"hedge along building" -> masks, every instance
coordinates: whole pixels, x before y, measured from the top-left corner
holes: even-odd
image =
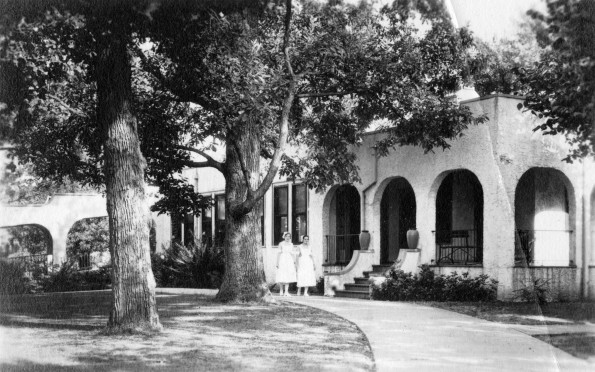
[[[374,265],[393,262],[406,246],[406,231],[415,227],[419,233],[420,264],[429,264],[439,273],[466,272],[473,276],[485,274],[499,281],[498,297],[502,299],[513,298],[514,291],[529,285],[536,279],[541,279],[548,285],[555,299],[595,298],[595,267],[593,263],[595,239],[595,165],[591,162],[569,164],[561,161],[567,153],[568,147],[563,136],[545,136],[533,130],[539,123],[535,116],[517,110],[518,96],[495,95],[462,101],[476,114],[487,114],[489,123],[468,128],[461,137],[450,142],[452,148],[425,154],[422,149],[411,146],[398,147],[386,157],[375,157],[374,143],[385,135],[382,131],[367,133],[361,145],[355,149],[361,180],[360,184],[332,186],[321,194],[309,190],[302,182],[277,179],[265,196],[261,210],[263,255],[267,280],[273,283],[279,242],[283,231],[292,231],[294,244],[299,244],[302,235],[309,234],[318,275],[340,289]],[[222,197],[225,186],[223,177],[214,169],[188,169],[183,175],[193,178],[197,192],[215,197],[215,206],[204,210],[200,217],[188,216],[160,226],[161,232],[181,241],[198,236],[210,244],[218,245],[224,235],[225,210]],[[358,236],[361,230],[369,230],[371,241],[367,250],[360,249]]]

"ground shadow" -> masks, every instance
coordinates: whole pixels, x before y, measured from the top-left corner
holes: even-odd
[[[14,343],[10,356],[0,358],[0,371],[31,371],[144,370],[196,370],[200,371],[221,370],[263,371],[302,370],[334,371],[338,370],[369,371],[375,369],[372,352],[365,336],[354,324],[332,314],[306,306],[287,302],[278,302],[271,304],[223,304],[214,300],[214,294],[182,294],[162,293],[157,296],[158,309],[164,332],[154,335],[107,336],[100,333],[106,323],[111,299],[102,292],[97,296],[69,297],[67,303],[58,302],[46,295],[40,303],[28,304],[26,299],[19,299],[22,312],[14,306],[11,311],[0,314],[0,327]],[[35,355],[39,350],[44,356]]]

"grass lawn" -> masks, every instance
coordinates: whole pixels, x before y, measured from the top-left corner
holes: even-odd
[[[160,293],[157,298],[160,316],[165,331],[156,335],[105,336],[100,333],[106,323],[109,306],[109,291],[31,296],[19,308],[0,313],[0,371],[149,371],[156,370],[179,371],[285,371],[304,370],[327,371],[374,371],[374,362],[372,352],[365,336],[354,324],[332,314],[308,307],[280,301],[274,304],[236,304],[226,305],[212,301],[214,292],[199,294]]]
[[[541,306],[535,303],[511,302],[475,303],[453,302],[425,302],[424,304],[492,321],[511,324],[552,326],[563,325],[578,325],[588,323],[595,323],[595,302],[569,302],[551,303]],[[582,359],[595,359],[595,333],[567,332],[569,333],[533,334],[533,336]]]
[[[517,302],[497,302],[424,302],[424,304],[477,317],[482,319],[504,323],[531,325],[581,323],[589,322],[595,323],[595,302],[567,302],[551,303],[541,306],[535,303]]]

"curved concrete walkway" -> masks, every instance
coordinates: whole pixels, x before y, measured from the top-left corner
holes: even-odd
[[[595,365],[590,364],[548,344],[514,329],[511,325],[491,322],[453,312],[412,303],[398,302],[386,302],[351,299],[342,299],[313,296],[307,297],[274,297],[277,299],[307,305],[334,313],[358,325],[368,338],[374,355],[378,372],[389,371],[537,371],[595,371]]]

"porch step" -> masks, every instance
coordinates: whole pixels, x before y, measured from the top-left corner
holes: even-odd
[[[371,271],[363,271],[363,277],[357,277],[353,279],[355,283],[345,284],[345,290],[335,290],[335,297],[359,298],[360,299],[370,299],[369,277],[383,276],[384,272],[389,269],[393,265],[387,264],[380,265],[373,265]]]
[[[369,284],[345,284],[345,290],[350,291],[354,291],[366,293],[369,293]]]
[[[379,265],[373,265],[373,271],[376,272],[384,273],[387,270],[391,268],[392,264],[383,264]]]
[[[384,271],[364,271],[363,274],[365,278],[368,278],[376,276],[383,276]]]
[[[355,277],[354,280],[355,284],[364,284],[369,285],[369,278],[363,277]]]
[[[382,276],[386,270],[387,271],[392,265],[390,264],[384,264],[380,265],[373,265],[373,270],[371,271],[364,271],[363,273],[364,277],[368,278],[374,276]]]
[[[335,291],[335,297],[352,298],[362,299],[366,299],[369,300],[370,298],[369,293],[367,292],[352,291],[346,290],[339,290]]]

